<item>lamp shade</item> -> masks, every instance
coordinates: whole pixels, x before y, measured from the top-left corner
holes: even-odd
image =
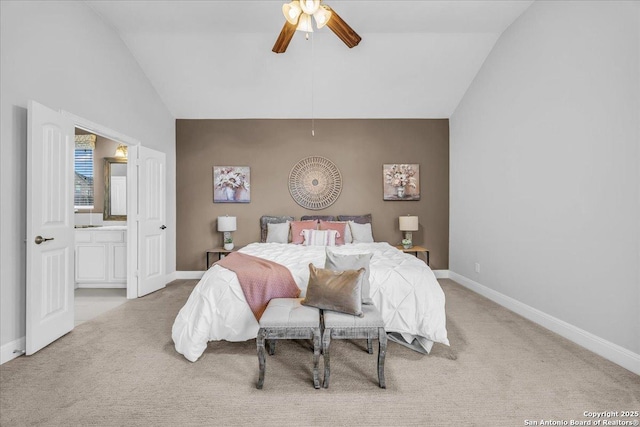
[[[235,231],[236,229],[236,217],[226,216],[222,216],[224,217],[218,217],[217,222],[218,226],[217,224],[218,231],[222,232],[226,232]]]
[[[319,9],[320,5],[320,0],[301,0],[299,4],[303,12],[309,15],[312,15]]]
[[[402,231],[419,231],[419,218],[416,216],[412,216],[406,215],[408,216],[403,216],[399,217],[399,229]]]
[[[296,28],[297,31],[309,32],[313,32],[312,21],[311,16],[312,15],[302,14],[299,19],[298,24]]]
[[[124,144],[119,144],[116,149],[114,155],[114,157],[123,158],[127,158],[127,146],[123,145]]]
[[[285,4],[282,6],[283,13],[287,21],[293,25],[297,25],[300,16],[302,12],[299,1],[292,1],[291,3]]]
[[[323,6],[320,6],[316,12],[313,15],[315,19],[317,26],[318,30],[324,27],[328,22],[331,17],[331,11],[327,8]]]

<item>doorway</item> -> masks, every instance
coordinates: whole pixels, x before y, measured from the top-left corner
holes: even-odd
[[[75,237],[74,260],[74,288],[75,322],[76,326],[123,303],[126,299],[127,271],[126,241],[130,238],[127,225],[127,146],[117,141],[81,128],[76,127],[73,170],[74,178],[74,233]]]
[[[61,114],[71,120],[75,125],[76,131],[94,134],[101,139],[108,142],[100,152],[100,156],[109,158],[109,154],[113,154],[112,158],[120,157],[116,150],[126,147],[126,159],[138,159],[139,141],[65,111],[61,111]],[[138,297],[137,263],[138,255],[138,223],[133,215],[129,214],[123,220],[119,218],[125,229],[124,245],[119,254],[116,247],[107,248],[113,252],[113,257],[122,257],[122,252],[126,252],[124,273],[126,277],[125,284],[127,299],[134,299]],[[137,166],[135,161],[126,161],[126,205],[130,211],[138,205],[138,183]],[[108,225],[113,226],[112,217],[106,220]],[[103,211],[101,223],[105,224]],[[104,185],[104,176],[101,181]],[[122,274],[122,268],[118,271]],[[104,193],[102,200],[104,201]]]
[[[126,230],[120,231],[127,241],[117,249],[126,251],[122,277],[126,277],[126,298],[132,299],[162,288],[166,283],[165,221],[166,157],[164,153],[140,146],[138,141],[64,111],[56,111],[31,100],[29,104],[27,136],[27,244],[25,353],[29,356],[74,329],[74,271],[76,265],[84,265],[82,261],[75,263],[74,192],[74,139],[76,127],[127,144],[129,161],[127,165],[126,204],[132,210],[126,219]]]

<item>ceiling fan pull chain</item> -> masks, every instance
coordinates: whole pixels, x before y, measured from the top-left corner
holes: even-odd
[[[314,108],[314,74],[315,76],[314,67],[314,38],[312,33],[311,40],[311,63],[312,61],[311,68],[311,117],[312,125],[311,134],[313,138],[315,135],[315,131]],[[310,33],[307,33],[307,37],[308,35]]]

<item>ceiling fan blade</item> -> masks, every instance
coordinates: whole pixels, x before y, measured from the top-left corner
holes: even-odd
[[[297,24],[292,24],[285,20],[285,23],[272,49],[273,52],[278,53],[284,53],[286,50],[296,30]]]
[[[324,6],[331,12],[331,16],[329,20],[326,25],[328,27],[350,48],[358,45],[361,40],[361,37],[338,15],[334,10],[327,6]]]

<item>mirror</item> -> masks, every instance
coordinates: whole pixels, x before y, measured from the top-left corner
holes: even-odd
[[[127,159],[119,157],[104,157],[104,202],[103,219],[113,221],[125,221],[127,218]]]

